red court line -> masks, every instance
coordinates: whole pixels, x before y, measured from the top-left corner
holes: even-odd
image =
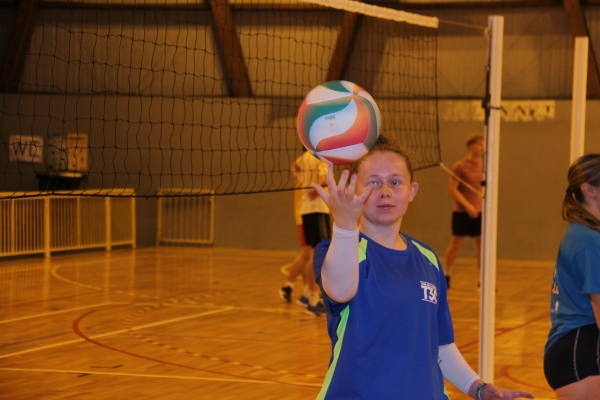
[[[168,350],[172,350],[185,353],[193,356],[215,361],[215,357],[205,354],[197,353],[181,348],[175,347],[165,343],[152,339],[150,339],[134,330],[131,326],[131,321],[150,310],[150,308],[146,308],[129,315],[123,322],[125,328],[129,334],[139,340]],[[260,367],[263,370],[280,374],[284,372],[275,368],[267,367]],[[306,377],[310,377],[309,374],[290,371],[285,371],[286,374]],[[243,362],[238,362],[237,365],[249,368],[254,368],[257,366],[255,365]],[[222,363],[233,364],[235,360],[224,359],[219,357],[217,360]],[[323,380],[326,376],[316,376],[314,375],[311,377]],[[154,311],[159,307],[153,307]]]
[[[252,381],[268,383],[282,384],[294,386],[302,386],[314,388],[316,386],[312,385],[299,383],[291,383],[287,382],[263,379],[259,379],[227,373],[209,370],[185,365],[149,357],[116,348],[99,342],[89,337],[80,330],[80,324],[83,319],[93,313],[113,308],[120,307],[120,305],[117,305],[89,311],[83,314],[74,320],[72,327],[74,332],[79,336],[85,340],[100,347],[101,347],[124,354],[154,362],[204,372]]]
[[[544,319],[549,318],[548,314],[546,313],[538,317],[534,318],[519,325],[509,328],[499,328],[495,330],[495,337],[497,337],[524,327],[533,323]],[[479,340],[474,340],[474,341],[458,346],[459,350],[463,350],[468,347],[472,346],[479,343]]]
[[[503,366],[501,369],[500,373],[505,377],[513,381],[526,386],[549,392],[553,392],[552,390],[547,388],[548,387],[543,387],[537,386],[527,382],[521,381],[515,378],[508,373],[509,368],[513,367],[511,366]]]

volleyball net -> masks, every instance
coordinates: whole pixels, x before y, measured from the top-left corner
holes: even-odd
[[[295,126],[298,107],[308,91],[324,81],[345,79],[361,86],[375,98],[382,114],[382,130],[392,134],[410,151],[416,170],[438,165],[441,161],[438,128],[437,93],[437,20],[351,1],[317,0],[313,2],[258,0],[197,2],[176,0],[158,0],[154,3],[131,0],[109,0],[19,2],[13,31],[0,76],[0,190],[5,198],[53,193],[99,196],[170,196],[254,193],[295,189],[295,183],[289,167],[303,151]],[[32,23],[19,23],[20,18],[36,15]]]

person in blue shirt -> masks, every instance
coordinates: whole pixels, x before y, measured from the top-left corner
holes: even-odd
[[[418,185],[414,180],[409,157],[389,136],[381,135],[369,153],[352,165],[353,174],[345,170],[336,184],[331,164],[326,175],[329,193],[317,185],[313,185],[328,206],[334,219],[333,238],[317,245],[314,255],[315,277],[321,289],[327,314],[328,330],[332,345],[330,365],[317,399],[407,399],[444,400],[448,398],[443,381],[444,377],[467,395],[480,400],[525,398],[535,398],[532,394],[519,391],[507,391],[485,383],[468,365],[456,347],[448,303],[445,276],[439,259],[428,246],[400,231],[402,219],[418,190]]]
[[[562,213],[563,219],[569,222],[559,248],[551,290],[550,316],[552,324],[544,352],[544,373],[549,384],[556,392],[558,399],[600,399],[600,336],[599,332],[600,320],[600,154],[589,154],[581,157],[572,164],[568,172],[568,186],[563,202]]]

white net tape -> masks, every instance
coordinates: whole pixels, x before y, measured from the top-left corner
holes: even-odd
[[[439,24],[439,19],[435,17],[430,17],[387,8],[363,3],[358,1],[350,0],[299,0],[301,1],[320,5],[328,7],[367,15],[373,17],[401,22],[437,29]]]

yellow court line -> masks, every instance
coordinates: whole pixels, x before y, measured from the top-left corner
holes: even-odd
[[[291,263],[289,263],[282,265],[280,268],[280,272],[284,275],[286,276],[289,275],[289,269],[291,265]]]
[[[0,324],[9,323],[28,319],[42,317],[50,316],[58,314],[90,308],[116,304],[132,304],[130,303],[119,303],[108,302],[96,304],[80,307],[61,310],[40,314],[31,315],[27,316],[10,319],[4,320],[0,320]]]
[[[221,309],[220,309],[178,318],[161,321],[138,326],[131,328],[138,330],[147,328],[185,320],[232,310],[236,309],[232,307],[226,307]],[[82,338],[71,340],[50,345],[42,346],[8,354],[0,355],[0,359],[8,358],[10,357],[53,348],[85,341],[86,340]],[[90,339],[95,339],[128,332],[127,328],[101,334],[89,336]]]

